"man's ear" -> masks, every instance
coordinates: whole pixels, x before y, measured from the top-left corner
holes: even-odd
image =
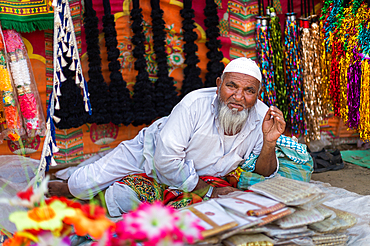
[[[216,89],[216,94],[218,94],[218,91],[221,83],[221,79],[219,76],[216,80],[217,90]]]

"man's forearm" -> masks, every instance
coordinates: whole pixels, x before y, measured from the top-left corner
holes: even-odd
[[[201,197],[204,197],[208,190],[210,186],[210,185],[206,183],[206,182],[199,178],[198,182],[196,186],[193,190],[192,192],[195,193]]]
[[[277,165],[275,150],[276,143],[268,143],[264,142],[261,152],[256,162],[255,168],[255,172],[266,177],[271,176],[269,175],[273,174],[276,169]]]

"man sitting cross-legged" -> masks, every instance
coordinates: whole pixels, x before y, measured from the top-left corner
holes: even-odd
[[[121,142],[115,149],[100,159],[91,164],[79,168],[72,174],[67,183],[49,183],[49,191],[50,195],[66,195],[70,192],[73,196],[83,199],[90,199],[100,191],[106,189],[105,194],[106,205],[111,216],[117,216],[132,209],[133,205],[132,201],[140,201],[136,191],[123,182],[116,182],[129,175],[138,174],[143,174],[147,177],[176,190],[194,193],[201,197],[216,197],[238,190],[229,186],[213,188],[203,180],[201,176],[223,177],[237,168],[251,155],[258,155],[258,159],[248,168],[252,171],[267,177],[272,176],[277,172],[279,164],[275,154],[276,141],[285,130],[285,123],[282,112],[274,106],[268,107],[257,98],[261,87],[261,74],[259,68],[252,60],[245,58],[239,58],[230,62],[225,68],[221,77],[217,78],[217,88],[205,88],[194,91],[185,96],[174,108],[169,116],[161,118],[148,127],[141,130],[134,139]]]

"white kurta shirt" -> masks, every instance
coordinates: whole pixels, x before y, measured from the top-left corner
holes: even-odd
[[[268,108],[260,99],[251,109],[245,125],[234,141],[230,150],[225,155],[224,132],[220,127],[217,115],[217,108],[218,100],[216,94],[216,87],[196,90],[185,96],[174,108],[169,116],[161,118],[147,128],[142,129],[134,139],[123,142],[107,155],[92,164],[80,168],[73,173],[68,182],[70,191],[73,195],[83,199],[88,199],[102,189],[106,188],[114,182],[128,175],[138,173],[145,173],[151,177],[155,177],[159,182],[181,190],[191,191],[196,187],[199,177],[205,175],[221,177],[236,169],[252,152],[257,155],[261,152],[263,143],[262,122]]]

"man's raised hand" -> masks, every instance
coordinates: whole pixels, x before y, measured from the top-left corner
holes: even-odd
[[[283,114],[278,108],[274,106],[270,106],[264,118],[262,126],[262,129],[264,137],[264,141],[268,143],[272,143],[275,144],[277,140],[280,136],[285,130],[286,123],[284,119]]]

